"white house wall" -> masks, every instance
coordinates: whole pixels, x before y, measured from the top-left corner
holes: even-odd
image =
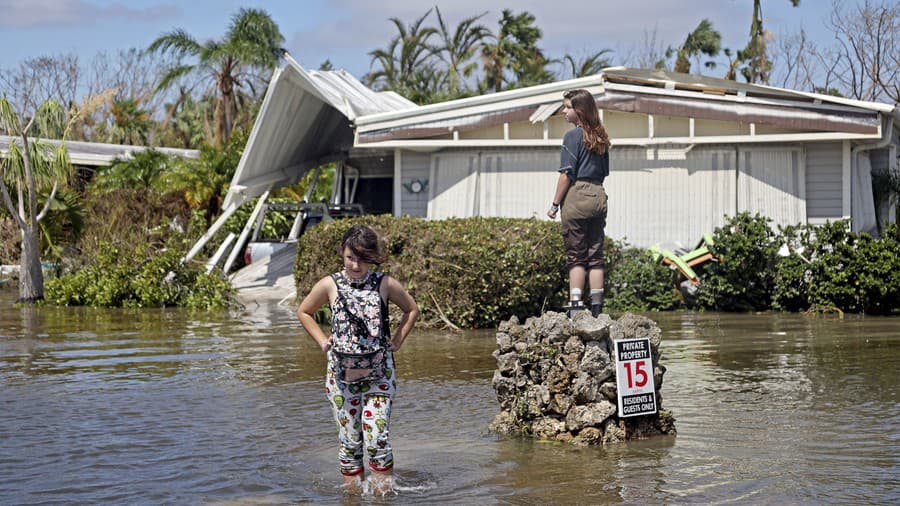
[[[513,150],[495,149],[454,151],[450,150],[438,152],[431,155],[430,189],[432,189],[428,217],[434,219],[476,216],[530,218],[543,216],[558,178],[559,148],[532,148]]]
[[[689,149],[685,147],[659,148],[642,148],[622,147],[611,150],[611,173],[604,183],[609,199],[609,213],[606,231],[607,236],[637,246],[646,247],[654,244],[692,246],[706,233],[723,224],[725,215],[733,215],[735,208],[735,148],[708,147]]]
[[[442,219],[454,217],[462,217],[477,216],[477,199],[476,189],[478,166],[478,152],[472,151],[449,151],[433,155],[431,159],[431,168],[429,178],[430,196],[428,206],[428,217],[434,219]]]
[[[738,197],[738,212],[748,211],[752,214],[758,213],[772,219],[774,225],[791,225],[806,222],[804,154],[802,148],[782,147],[753,147],[739,149]]]
[[[611,151],[611,173],[605,183],[609,199],[609,216],[606,231],[609,237],[642,247],[658,244],[691,247],[706,233],[724,225],[726,217],[742,211],[759,212],[771,218],[774,224],[793,224],[806,222],[807,213],[805,201],[807,190],[805,148],[798,146],[739,147],[734,145],[692,146],[674,145],[665,147],[617,147]],[[429,154],[402,151],[401,180],[406,184],[416,179],[428,179],[428,192],[413,194],[403,189],[400,213],[437,219],[454,217],[493,216],[545,219],[544,214],[556,184],[559,148],[444,150]],[[840,192],[829,187],[816,190],[818,200],[834,209],[834,199],[840,199]],[[841,147],[830,145],[821,152],[814,150],[816,160]],[[813,169],[818,178],[835,171],[832,167]]]
[[[542,218],[549,204],[547,199],[551,199],[558,178],[559,156],[559,148],[533,149],[482,151],[480,169],[480,207],[482,216],[527,218],[534,217]]]

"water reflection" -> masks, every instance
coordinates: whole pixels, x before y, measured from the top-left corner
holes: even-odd
[[[652,314],[664,331],[663,360],[668,369],[662,403],[676,414],[679,435],[597,449],[501,438],[485,433],[498,407],[489,383],[493,372],[494,332],[415,332],[396,358],[401,377],[392,430],[396,455],[399,496],[375,503],[523,504],[768,503],[895,503],[900,500],[898,377],[900,342],[896,318],[848,317],[842,320],[796,315],[700,314]],[[273,305],[255,307],[242,314],[205,315],[169,310],[100,310],[88,308],[13,308],[14,293],[0,293],[0,504],[85,503],[372,503],[371,499],[345,498],[336,469],[336,433],[323,392],[324,356],[300,328],[291,309]]]

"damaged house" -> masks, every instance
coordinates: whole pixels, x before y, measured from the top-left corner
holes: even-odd
[[[664,71],[612,68],[592,76],[417,107],[394,92],[374,92],[344,71],[306,71],[288,56],[286,64],[275,72],[224,205],[223,215],[189,254],[193,256],[237,207],[259,196],[258,207],[272,189],[292,184],[324,163],[335,162],[338,166],[332,203],[359,203],[368,213],[388,213],[434,219],[454,217],[493,216],[544,219],[556,182],[560,145],[569,126],[560,114],[563,92],[578,87],[592,92],[612,142],[611,172],[605,183],[609,198],[608,236],[641,247],[664,243],[688,245],[725,223],[725,217],[745,211],[769,216],[775,224],[820,223],[848,218],[854,231],[876,232],[877,220],[897,216],[888,205],[876,210],[872,189],[872,174],[897,170],[900,112],[895,106]],[[232,260],[252,227],[250,222],[231,254]]]

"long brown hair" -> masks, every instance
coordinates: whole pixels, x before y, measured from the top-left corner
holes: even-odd
[[[593,95],[585,89],[577,89],[567,91],[563,94],[563,98],[569,101],[578,118],[581,127],[583,132],[583,139],[585,144],[589,150],[601,154],[607,151],[611,146],[608,135],[600,120],[597,106]]]

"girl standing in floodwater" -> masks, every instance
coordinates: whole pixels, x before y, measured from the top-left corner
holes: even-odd
[[[590,310],[595,317],[602,312],[604,292],[604,265],[603,246],[607,213],[607,195],[602,183],[609,174],[609,137],[600,120],[597,106],[592,94],[584,89],[565,91],[563,113],[567,122],[574,124],[576,128],[564,134],[558,180],[551,207],[546,214],[554,220],[562,205],[561,222],[569,277],[570,299],[568,313],[571,318],[574,311],[585,307],[581,297],[587,275],[590,287]]]
[[[339,452],[340,470],[349,489],[359,490],[365,478],[363,459],[365,453],[372,472],[371,482],[376,492],[383,494],[390,490],[393,465],[393,455],[389,437],[389,426],[392,401],[397,386],[393,352],[399,349],[415,324],[419,311],[416,303],[400,282],[383,273],[371,271],[371,266],[380,264],[385,260],[376,232],[367,226],[355,225],[344,234],[340,248],[344,269],[319,280],[299,306],[298,315],[301,324],[327,355],[326,393],[339,429],[340,448]],[[312,316],[324,303],[329,303],[332,311],[331,337],[326,336]],[[403,314],[392,339],[387,303],[397,304]]]

